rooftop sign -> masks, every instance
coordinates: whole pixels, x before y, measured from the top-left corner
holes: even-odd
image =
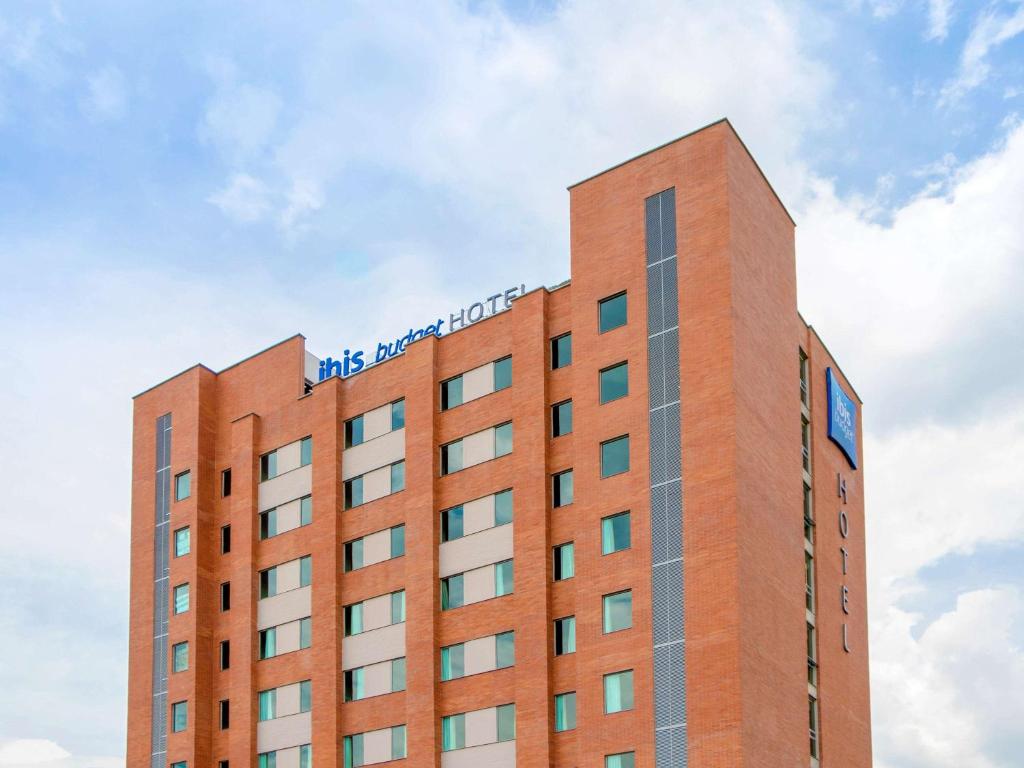
[[[334,376],[345,377],[356,374],[365,368],[385,361],[405,351],[406,346],[419,339],[432,335],[439,337],[476,323],[510,308],[514,299],[520,297],[526,293],[525,283],[517,287],[512,287],[462,308],[456,313],[450,313],[445,331],[446,320],[442,317],[416,330],[410,328],[406,334],[391,342],[378,342],[372,361],[363,350],[344,349],[342,359],[338,360],[329,357],[319,363],[319,381]]]

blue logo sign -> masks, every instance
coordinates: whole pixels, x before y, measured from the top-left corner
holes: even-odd
[[[828,368],[826,372],[827,382],[828,412],[828,436],[841,450],[853,469],[857,468],[856,404],[846,393],[842,388],[832,369]]]

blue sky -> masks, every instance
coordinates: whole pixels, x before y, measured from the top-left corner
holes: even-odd
[[[112,768],[123,764],[131,395],[199,360],[217,369],[300,330],[320,355],[390,337],[493,286],[554,284],[568,277],[568,183],[723,116],[730,118],[797,220],[800,310],[821,332],[865,399],[872,672],[876,765],[891,768],[1016,765],[1024,748],[1024,508],[1019,489],[1024,450],[1024,342],[1024,4],[1016,0],[890,0],[499,3],[77,3],[9,0],[0,7],[0,321],[7,342],[0,356],[0,458],[5,534],[0,544],[0,690],[0,768]]]

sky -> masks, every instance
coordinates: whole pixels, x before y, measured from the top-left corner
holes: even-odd
[[[688,0],[525,2],[176,2],[6,0],[0,7],[0,333],[0,515],[0,768],[120,768],[124,763],[132,395],[199,361],[217,370],[299,331],[319,356],[397,336],[421,320],[509,285],[550,286],[568,278],[568,184],[724,116],[731,120],[796,220],[799,303],[864,398],[871,674],[875,763],[881,768],[1019,767],[1024,748],[1024,337],[1024,3],[1019,0]]]

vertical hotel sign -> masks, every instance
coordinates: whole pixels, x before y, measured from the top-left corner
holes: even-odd
[[[857,469],[857,442],[856,427],[857,423],[856,404],[843,389],[830,367],[826,370],[828,406],[828,436],[840,449],[853,469]],[[845,508],[848,501],[846,479],[840,471],[837,475],[837,495],[841,502],[838,515],[839,532],[842,540],[840,551],[844,581],[840,588],[840,604],[844,618],[842,626],[842,645],[845,652],[850,652],[847,618],[850,612],[850,592],[845,580],[848,570],[849,551],[845,543],[850,534],[850,522]]]

